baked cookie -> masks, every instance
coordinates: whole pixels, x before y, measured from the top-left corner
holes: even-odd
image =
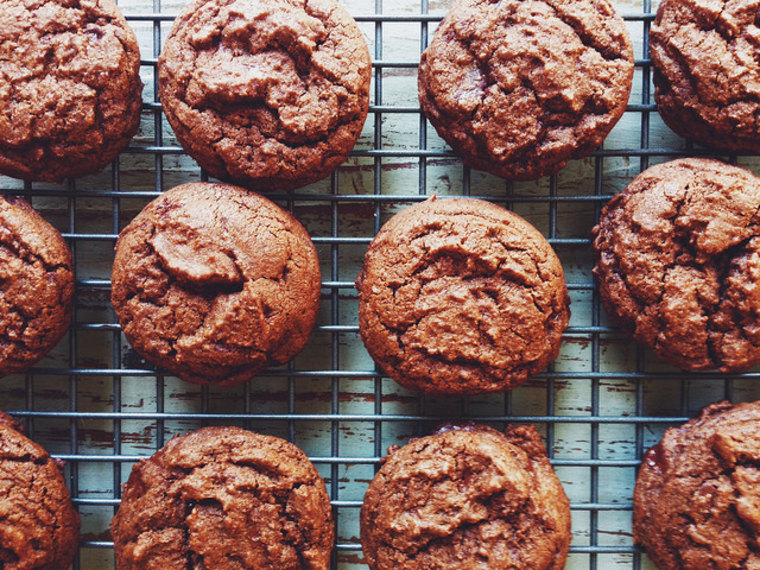
[[[760,402],[732,405],[725,401],[712,404],[704,408],[700,416],[677,428],[668,429],[660,442],[645,454],[635,487],[633,521],[634,541],[642,545],[660,570],[703,570],[707,568],[746,569],[760,567],[760,555],[757,549],[757,538],[760,527]]]
[[[293,444],[275,437],[258,434],[235,427],[208,427],[172,439],[158,452],[134,466],[124,489],[121,504],[111,524],[117,567],[121,570],[184,570],[188,568],[233,568],[267,570],[319,570],[328,568],[334,539],[334,529],[329,498],[323,481],[305,454]]]
[[[692,139],[703,145],[731,152],[760,153],[760,104],[760,60],[758,56],[760,36],[757,14],[760,4],[754,0],[742,2],[699,0],[662,0],[649,34],[649,47],[654,70],[655,98],[660,115],[667,125],[679,135]]]
[[[136,37],[113,0],[3,0],[0,4],[0,173],[27,180],[59,181],[66,177],[76,177],[100,171],[127,145],[139,126],[142,86],[139,76],[140,56]]]
[[[519,216],[490,203],[472,198],[437,199],[433,198],[399,212],[385,224],[370,245],[356,283],[359,294],[359,327],[365,346],[383,372],[411,390],[444,394],[471,394],[509,390],[545,368],[558,356],[562,334],[569,321],[569,298],[560,261],[541,233]]]
[[[485,426],[448,426],[433,435],[412,440],[399,450],[389,449],[389,454],[367,490],[360,515],[362,547],[370,570],[447,570],[458,568],[557,570],[564,568],[571,538],[570,506],[561,484],[550,464],[540,437],[533,426],[511,426],[503,433]]]
[[[743,169],[714,160],[689,158],[653,166],[636,177],[627,188],[608,203],[603,210],[598,225],[593,229],[595,261],[594,275],[598,276],[602,300],[608,314],[639,342],[651,348],[659,357],[685,370],[717,369],[723,372],[742,370],[760,362],[760,289],[756,286],[760,275],[760,179]]]
[[[297,188],[326,177],[347,158],[361,132],[368,110],[371,66],[367,45],[353,18],[333,0],[197,0],[188,5],[177,18],[158,60],[160,95],[163,108],[179,142],[192,157],[213,176],[260,190]]]
[[[73,507],[60,466],[43,448],[23,435],[20,426],[8,415],[0,412],[0,567],[8,570],[21,569],[38,569],[61,570],[69,568],[77,549],[80,526],[79,516]]]
[[[571,159],[584,157],[598,147],[623,114],[631,91],[634,67],[633,50],[623,21],[608,0],[462,0],[457,2],[438,28],[430,45],[422,55],[418,77],[420,103],[425,114],[438,133],[469,166],[511,179],[533,179],[556,173]]]
[[[207,183],[189,183],[172,189],[153,201],[119,234],[112,277],[112,302],[126,338],[140,355],[190,382],[228,386],[245,382],[264,368],[291,360],[304,346],[315,323],[320,297],[321,275],[316,251],[305,229],[289,213],[263,197],[233,186]]]
[[[0,376],[23,371],[43,357],[58,343],[70,325],[74,284],[71,253],[61,234],[46,221],[26,202],[19,198],[0,196]]]

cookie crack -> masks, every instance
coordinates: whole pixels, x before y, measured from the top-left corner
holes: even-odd
[[[663,482],[662,487],[679,485],[673,481],[695,480],[687,486],[693,489],[692,496],[699,489],[711,484],[718,486],[723,482],[730,483],[733,500],[729,506],[732,519],[741,528],[743,541],[747,549],[747,553],[742,560],[746,560],[753,552],[757,554],[758,548],[753,537],[756,535],[755,529],[739,514],[736,508],[737,501],[740,497],[739,488],[732,477],[737,467],[744,468],[750,467],[756,470],[760,467],[760,458],[745,458],[745,459],[715,473],[680,473],[674,472],[666,476]],[[662,536],[668,546],[668,552],[674,555],[679,561],[679,567],[685,567],[682,550],[686,547],[681,543],[684,536],[688,542],[689,547],[710,552],[714,551],[712,545],[697,541],[690,533],[667,533]],[[698,521],[690,512],[682,509],[673,513],[673,517],[680,517],[686,524],[682,526],[698,529],[704,527],[716,518],[713,513],[714,508],[712,500],[709,506],[701,506],[698,513],[705,516]],[[732,567],[741,568],[743,564],[734,565],[732,560]]]
[[[295,514],[290,512],[287,507],[289,502],[289,497],[282,502],[283,506],[280,514],[290,525],[290,529],[286,528],[286,525],[280,525],[280,532],[283,543],[290,545],[297,556],[300,568],[308,568],[309,566],[304,555],[303,545],[309,543],[300,526],[300,518]],[[288,491],[288,495],[292,494],[295,490],[307,484],[301,482],[293,485]],[[297,532],[296,536],[292,536],[291,532]]]
[[[183,341],[189,342],[209,324],[209,320],[213,315],[213,304],[222,296],[237,296],[248,284],[263,280],[278,284],[286,283],[291,270],[289,264],[299,265],[293,255],[292,246],[288,250],[288,256],[279,275],[272,277],[263,276],[253,279],[243,271],[237,254],[232,247],[222,248],[223,253],[227,254],[242,277],[243,282],[221,295],[216,285],[191,287],[171,271],[157,252],[152,242],[159,230],[155,225],[151,224],[147,232],[147,236],[140,244],[139,258],[149,261],[146,265],[157,268],[162,276],[157,277],[151,273],[149,279],[161,283],[157,291],[149,292],[148,289],[157,287],[149,285],[125,292],[122,303],[136,302],[157,308],[149,315],[157,315],[156,319],[162,321],[160,329],[169,332],[158,335],[168,348],[161,357],[161,361],[176,361],[180,353],[187,352],[180,345]],[[197,322],[194,330],[177,333],[177,315],[173,312],[158,311],[162,307],[167,306],[168,296],[178,292],[181,296],[198,295],[205,300],[207,306],[203,312],[196,312]],[[234,366],[228,364],[225,368],[228,376],[251,370],[251,366],[257,359],[262,361],[261,368],[271,365],[272,360],[267,356],[267,351],[253,346],[242,346],[222,338],[210,339],[216,347],[229,353],[236,353],[246,356],[249,362]],[[268,322],[277,312],[262,306],[263,318]],[[261,217],[277,222],[276,218],[262,213]]]
[[[187,479],[200,469],[212,465],[226,464],[250,469],[268,478],[268,485],[263,487],[246,488],[247,493],[264,503],[274,502],[278,511],[277,516],[284,519],[292,525],[291,531],[296,530],[299,536],[293,536],[285,525],[280,525],[279,530],[282,542],[291,546],[298,559],[299,567],[307,568],[303,545],[308,543],[308,539],[303,533],[298,515],[288,511],[288,505],[294,492],[303,486],[314,487],[314,480],[291,480],[284,478],[278,469],[270,467],[263,462],[252,460],[236,460],[230,459],[220,462],[216,459],[214,454],[190,467],[172,466],[174,484]],[[187,520],[198,506],[217,506],[220,512],[225,512],[221,502],[214,496],[197,499],[184,499],[178,491],[171,495],[165,495],[166,501],[181,501],[184,506],[182,521],[166,521],[165,526],[151,527],[150,532],[172,529],[180,530],[183,535],[183,546],[179,548],[184,553],[187,570],[196,570],[207,567],[205,563],[205,556],[191,547],[192,539],[192,530]],[[290,484],[285,488],[278,488],[277,484],[284,479]],[[234,553],[225,553],[226,558],[235,557]]]
[[[558,19],[571,28],[583,46],[596,52],[606,61],[614,61],[622,59],[626,56],[622,50],[616,49],[615,42],[605,43],[611,38],[606,38],[597,40],[591,30],[586,29],[581,21],[565,11],[561,9],[562,3],[556,4],[549,0],[540,0],[553,11]]]
[[[542,90],[536,87],[532,78],[524,70],[518,71],[517,86],[524,88],[533,99],[540,112],[537,122],[538,131],[533,142],[515,146],[502,154],[495,154],[487,145],[484,137],[473,134],[472,124],[488,97],[487,90],[494,87],[505,95],[513,94],[517,87],[510,89],[503,87],[499,81],[494,78],[488,61],[479,57],[472,44],[474,39],[471,33],[465,35],[450,29],[446,31],[446,41],[456,41],[468,52],[484,81],[477,104],[465,113],[460,106],[458,112],[462,116],[455,122],[462,125],[455,130],[467,138],[468,142],[476,148],[478,155],[490,157],[505,165],[524,163],[531,166],[536,160],[536,149],[542,150],[550,140],[551,134],[559,129],[577,126],[577,121],[568,122],[567,115],[575,117],[579,114],[571,108],[565,108],[558,110],[547,108],[547,103],[541,97]],[[571,28],[583,46],[596,52],[606,61],[612,62],[624,59],[624,54],[618,53],[614,56],[610,56],[610,51],[591,41],[591,35],[585,31],[580,24],[560,11],[548,1],[542,1],[545,5],[554,11],[557,18]],[[599,144],[600,135],[592,132],[581,136],[576,147],[571,149],[552,162],[558,164],[563,161],[584,155]],[[602,105],[597,97],[588,97],[580,111],[587,116],[599,117],[604,123],[611,123],[606,117],[615,111],[616,105]],[[436,115],[440,116],[444,114],[435,98],[425,94],[426,101],[435,108]],[[508,14],[501,21],[502,26],[506,28],[517,25],[507,20],[512,14]],[[595,84],[590,87],[594,94],[598,96],[601,86]],[[494,53],[496,49],[491,49],[488,53]]]
[[[202,115],[210,113],[216,121],[222,121],[224,116],[237,109],[240,117],[246,120],[235,123],[234,130],[257,128],[260,122],[254,115],[256,108],[265,108],[271,112],[277,126],[275,131],[264,134],[264,138],[270,138],[292,151],[327,143],[335,137],[335,132],[346,127],[350,127],[363,113],[360,105],[352,106],[340,105],[336,124],[319,136],[312,135],[303,141],[294,141],[280,116],[284,103],[269,101],[270,86],[250,101],[242,101],[238,103],[222,102],[217,105],[213,103],[214,97],[205,90],[197,103],[188,104],[182,95],[187,92],[190,79],[198,69],[198,54],[216,52],[222,49],[217,46],[211,48],[196,48],[192,64],[193,73],[178,85],[178,102]],[[309,93],[307,84],[324,81],[330,90],[340,87],[346,90],[347,97],[355,96],[361,91],[361,87],[352,85],[346,74],[332,78],[317,66],[309,64],[317,53],[321,53],[331,38],[330,29],[324,37],[315,41],[307,62],[303,62],[292,42],[284,42],[273,36],[267,44],[255,51],[247,51],[250,55],[275,52],[285,55],[293,65],[302,83],[300,93]],[[226,139],[236,139],[234,133],[216,137],[210,144],[219,160],[226,164],[222,152],[218,147],[218,143]],[[303,11],[324,25],[330,22],[335,8],[331,9],[326,18],[305,6]],[[219,28],[215,37],[222,35]],[[258,145],[250,145],[252,149]]]
[[[63,263],[51,263],[47,261],[43,255],[36,252],[24,245],[17,239],[0,239],[0,248],[4,248],[26,264],[31,265],[35,263],[39,263],[47,273],[54,273],[60,269],[70,270],[69,264]],[[3,228],[11,234],[13,233],[12,229],[8,228]]]
[[[426,534],[421,536],[405,548],[400,547],[392,541],[387,541],[383,546],[391,549],[400,554],[405,560],[412,561],[439,548],[453,547],[463,535],[470,532],[480,534],[477,530],[486,525],[499,521],[506,523],[510,529],[514,530],[518,525],[519,520],[527,516],[532,522],[536,523],[538,534],[545,533],[548,529],[542,517],[537,516],[530,497],[521,498],[521,502],[517,505],[512,506],[509,512],[500,512],[491,506],[508,492],[504,490],[498,490],[492,493],[478,497],[472,502],[477,505],[485,506],[487,513],[480,520],[472,521],[462,520],[446,535]],[[510,546],[514,545],[519,551],[524,543],[530,541],[531,536],[526,536],[519,532],[510,532],[513,541]],[[423,509],[430,499],[429,494],[423,503],[416,508]],[[466,480],[465,473],[458,477],[452,478],[454,480]]]
[[[626,223],[627,217],[620,219],[629,201],[620,201],[600,220],[594,245],[597,252],[606,251],[612,252],[603,262],[603,269],[598,263],[595,272],[601,279],[606,274],[616,276],[624,293],[623,298],[629,299],[637,309],[637,316],[630,325],[636,338],[647,342],[650,327],[654,328],[653,344],[657,352],[669,351],[674,338],[669,329],[667,313],[658,308],[669,299],[678,299],[681,293],[668,292],[668,281],[680,268],[698,272],[697,276],[686,275],[694,287],[683,295],[692,298],[699,312],[697,316],[703,320],[706,339],[703,355],[704,363],[699,365],[699,369],[720,368],[731,365],[720,346],[729,330],[735,339],[755,348],[760,346],[760,339],[754,339],[746,327],[752,324],[753,315],[751,307],[744,308],[737,302],[745,298],[741,290],[742,282],[737,284],[732,281],[732,275],[745,275],[741,260],[758,252],[754,246],[760,229],[758,222],[758,207],[749,215],[742,215],[745,221],[736,230],[738,235],[746,237],[720,251],[701,251],[696,237],[703,234],[706,221],[698,217],[689,224],[676,222],[690,219],[686,209],[700,199],[700,189],[686,184],[669,201],[673,212],[661,220],[668,223],[667,228],[657,228],[658,249],[669,254],[670,258],[659,270],[659,285],[656,298],[648,302],[646,290],[639,289],[636,271],[623,271],[621,259],[615,251],[620,239],[611,226]],[[646,231],[630,219],[634,232]],[[697,288],[696,282],[708,284],[711,289]],[[613,315],[618,310],[613,306]]]
[[[35,536],[27,538],[31,547],[35,552],[40,553],[40,557],[50,563],[55,561],[59,545],[56,540],[56,531],[60,528],[59,515],[55,500],[49,501],[49,487],[37,485],[41,470],[30,466],[28,470],[28,479],[23,482],[23,489],[16,478],[9,495],[3,498],[8,503],[8,507],[0,516],[0,521],[7,521],[9,517],[14,517],[11,526],[16,526],[15,518],[27,517],[37,524],[39,529],[47,529],[45,538],[49,538],[49,543],[41,544],[40,539]],[[9,463],[16,464],[31,463],[43,469],[47,468],[51,461],[49,457],[43,456],[34,457],[32,453],[27,453],[19,457],[3,457],[0,461],[0,465]],[[44,512],[32,512],[27,509],[22,513],[17,510],[21,505],[13,503],[25,501],[31,497],[35,497],[34,501]],[[9,553],[16,561],[21,560],[21,555],[15,550],[3,544],[0,548],[0,554]],[[0,555],[0,567],[4,562],[8,562],[7,557]],[[5,474],[5,479],[11,478],[13,474]],[[5,544],[13,544],[13,539]],[[42,495],[36,498],[37,492]]]
[[[21,456],[6,456],[1,459],[0,462],[19,463],[32,463],[36,465],[45,465],[48,460],[44,457],[33,457],[33,453],[27,453]]]
[[[31,355],[35,354],[38,349],[30,345],[28,339],[24,337],[31,326],[35,330],[37,337],[42,339],[43,344],[50,344],[50,334],[60,327],[60,323],[56,320],[49,321],[48,316],[59,312],[60,307],[66,307],[65,287],[59,287],[54,291],[56,299],[50,299],[49,302],[29,304],[27,296],[36,292],[23,287],[21,292],[13,292],[18,283],[12,278],[0,279],[0,296],[5,296],[5,304],[3,314],[4,325],[0,334],[0,347],[16,347],[4,352],[3,359],[7,371],[29,361]],[[1,242],[0,247],[14,255],[26,265],[40,265],[46,273],[45,280],[58,282],[60,272],[71,272],[67,264],[48,264],[43,257],[17,244],[9,242]],[[18,249],[13,249],[14,244]]]
[[[683,21],[679,18],[681,25],[688,25],[692,24],[697,26],[700,31],[705,32],[714,32],[719,35],[726,45],[730,45],[734,44],[737,38],[732,36],[722,23],[724,14],[727,8],[727,2],[723,0],[722,5],[715,18],[703,25],[699,19]]]
[[[429,221],[414,229],[402,242],[409,250],[410,268],[395,272],[392,280],[378,276],[379,284],[371,286],[385,288],[392,301],[372,310],[372,319],[386,335],[389,343],[385,356],[393,361],[396,368],[407,363],[428,370],[421,372],[435,379],[438,364],[472,371],[480,377],[472,382],[494,384],[525,378],[557,349],[563,326],[562,314],[566,309],[566,299],[556,298],[552,286],[559,278],[550,268],[541,266],[546,260],[530,247],[522,246],[494,229],[484,228],[482,239],[469,231],[462,234],[461,227],[472,227],[476,220],[463,219],[455,225]],[[419,338],[430,327],[437,331],[436,321],[444,322],[450,318],[444,314],[459,302],[471,308],[462,312],[462,318],[468,320],[466,346],[441,347],[441,343],[429,344]],[[510,316],[507,298],[525,297],[528,311],[535,312],[533,329],[522,330],[523,323]],[[406,289],[418,298],[433,299],[439,290],[449,291],[456,286],[455,300],[417,304],[409,301],[409,295],[399,296],[399,290]],[[512,335],[516,345],[521,345],[523,349],[508,350],[504,343],[504,335]],[[535,346],[536,338],[548,335],[539,341],[547,350],[536,350],[529,358],[524,350]],[[378,242],[371,247],[372,252],[390,243]],[[489,222],[504,222],[485,216],[473,216]],[[477,240],[483,251],[468,240]],[[497,355],[497,362],[491,365],[492,355]],[[358,283],[368,277],[359,275]]]
[[[714,101],[701,90],[685,53],[676,45],[668,40],[665,34],[665,30],[660,30],[658,25],[653,31],[653,35],[657,40],[657,44],[653,50],[653,56],[655,60],[662,58],[664,61],[655,66],[655,81],[658,89],[665,96],[685,99],[689,96],[676,95],[672,87],[675,82],[679,90],[688,89],[689,95],[697,99],[699,104],[720,115],[726,115],[725,108],[733,104],[750,102],[756,104],[760,104],[760,94],[744,89],[739,94],[729,97],[724,101]],[[727,46],[733,46],[738,38],[746,35],[746,31],[736,38],[731,37],[714,22],[712,26],[700,27],[698,31],[707,32],[714,32],[722,38]],[[692,104],[685,107],[685,111],[696,116],[702,121],[705,113]],[[679,72],[680,78],[664,71],[668,63],[675,65]],[[728,51],[735,57],[734,50],[729,47]],[[735,132],[739,127],[734,125],[731,132]],[[715,72],[726,75],[719,69]],[[724,83],[732,80],[726,77]],[[658,76],[662,75],[662,81]],[[721,97],[726,95],[722,92]]]

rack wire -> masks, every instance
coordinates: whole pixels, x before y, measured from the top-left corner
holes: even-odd
[[[123,338],[108,301],[114,242],[120,230],[147,202],[175,184],[207,178],[177,144],[163,116],[156,90],[156,62],[162,43],[183,2],[179,0],[122,0],[120,5],[140,39],[144,88],[141,132],[107,172],[58,185],[25,183],[0,176],[0,190],[24,196],[63,232],[74,253],[77,281],[74,320],[69,334],[53,352],[27,373],[8,377],[0,384],[0,404],[27,425],[28,434],[66,462],[66,475],[84,527],[75,568],[96,569],[114,567],[108,524],[119,503],[120,487],[134,462],[155,452],[173,435],[208,424],[232,424],[287,438],[305,450],[327,482],[337,524],[337,543],[331,568],[365,568],[359,543],[358,512],[364,492],[388,446],[428,432],[440,421],[463,417],[502,426],[508,423],[535,423],[545,438],[550,457],[571,499],[574,537],[567,568],[651,568],[631,539],[632,486],[641,456],[667,426],[684,422],[705,404],[725,397],[734,401],[758,399],[758,371],[741,375],[685,374],[661,364],[650,353],[637,347],[607,323],[591,273],[590,231],[603,204],[648,165],[680,156],[708,154],[672,134],[660,121],[653,103],[647,38],[654,8],[650,0],[618,0],[634,42],[636,58],[634,90],[623,119],[601,148],[552,177],[529,183],[512,183],[464,167],[421,115],[416,94],[417,59],[449,5],[449,1],[348,0],[344,3],[362,28],[373,56],[372,102],[363,135],[347,163],[327,180],[290,194],[270,196],[295,214],[313,236],[322,264],[322,305],[317,328],[305,351],[286,366],[269,370],[241,387],[229,389],[193,386],[157,371],[135,354]],[[563,261],[571,295],[573,314],[560,357],[550,369],[510,393],[454,399],[413,394],[379,374],[358,338],[357,299],[353,284],[367,246],[384,221],[399,209],[434,194],[480,196],[518,212],[543,231]],[[723,157],[758,170],[754,158]]]

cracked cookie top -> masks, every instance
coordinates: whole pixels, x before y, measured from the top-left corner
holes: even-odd
[[[42,447],[20,433],[21,428],[9,415],[0,412],[0,567],[8,570],[42,568],[47,569],[58,569],[69,568],[76,552],[79,537],[80,523],[78,514],[73,508],[63,475],[59,466]]]
[[[495,205],[471,198],[431,199],[397,213],[383,227],[368,248],[356,285],[359,292],[359,323],[362,339],[373,358],[387,375],[408,388],[431,393],[468,394],[509,390],[547,367],[558,355],[562,334],[569,320],[569,299],[560,261],[542,234],[521,217]]]
[[[760,402],[736,404],[724,401],[705,406],[700,416],[679,427],[667,429],[661,441],[645,454],[637,480],[634,495],[633,528],[635,542],[644,546],[649,556],[661,570],[703,570],[707,568],[760,568],[757,539],[760,525]]]
[[[45,355],[58,343],[70,325],[74,287],[71,252],[60,233],[44,219],[23,199],[0,196],[0,376],[25,370]]]
[[[757,286],[760,275],[760,180],[749,171],[714,160],[690,158],[672,161],[649,168],[633,180],[629,186],[606,205],[594,230],[595,274],[599,280],[601,296],[607,312],[639,342],[653,349],[659,357],[685,370],[719,370],[723,372],[743,370],[760,362],[760,291]]]
[[[164,110],[179,142],[192,157],[213,176],[260,190],[297,188],[325,177],[347,158],[361,131],[368,111],[371,66],[367,46],[353,18],[333,0],[197,0],[186,7],[176,21],[158,60],[160,95]]]
[[[126,338],[140,355],[188,381],[204,384],[235,385],[250,379],[265,367],[288,361],[303,348],[315,323],[319,303],[321,276],[316,251],[305,229],[287,212],[263,197],[233,186],[207,183],[191,183],[176,187],[151,202],[122,232],[117,243],[112,279],[112,302]]]
[[[632,47],[624,23],[607,0],[459,0],[439,26],[431,43],[422,55],[418,78],[420,103],[425,114],[439,134],[468,165],[510,179],[534,179],[557,172],[571,159],[583,157],[599,146],[625,110],[632,84],[634,64]]]
[[[139,76],[140,56],[136,37],[112,0],[3,0],[0,4],[0,173],[28,180],[59,181],[66,177],[76,177],[102,170],[127,145],[139,126],[142,86]]]
[[[208,568],[274,570],[328,570],[335,532],[329,498],[323,481],[305,454],[293,444],[276,437],[258,434],[235,427],[208,427],[172,439],[157,453],[135,465],[125,486],[120,507],[111,524],[117,569],[176,570]]]
[[[654,70],[655,98],[659,112],[667,125],[679,135],[692,139],[703,145],[733,152],[760,153],[760,25],[760,0],[665,0],[660,3],[656,18],[649,33],[649,45]]]
[[[503,433],[485,426],[463,430],[454,426],[436,434],[413,440],[402,448],[391,450],[370,485],[365,495],[360,517],[362,549],[372,570],[441,570],[475,568],[558,570],[564,568],[571,538],[570,506],[561,484],[550,464],[540,437],[533,426],[511,426]]]

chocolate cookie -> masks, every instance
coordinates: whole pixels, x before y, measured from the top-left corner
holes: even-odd
[[[745,569],[760,567],[760,555],[757,549],[757,537],[760,530],[760,414],[760,402],[732,405],[725,401],[712,404],[704,408],[700,416],[677,428],[668,429],[660,442],[645,454],[636,484],[634,499],[633,528],[635,542],[642,545],[660,570],[703,570],[708,568]]]
[[[486,201],[464,198],[437,200],[433,198],[399,212],[387,222],[371,243],[355,286],[359,292],[359,325],[363,342],[383,372],[410,389],[441,394],[470,394],[509,390],[547,367],[558,355],[562,334],[569,321],[569,299],[560,261],[542,234],[521,217]]]
[[[63,336],[70,325],[74,287],[71,252],[59,232],[46,221],[23,199],[0,196],[0,376],[25,370],[49,352]]]
[[[584,157],[599,146],[623,113],[631,91],[634,67],[633,50],[623,21],[608,0],[501,0],[464,0],[457,2],[438,28],[430,45],[422,55],[418,74],[420,103],[425,114],[438,133],[468,165],[510,179],[534,179],[557,172],[571,159]]]
[[[361,541],[368,565],[373,570],[447,570],[453,568],[560,570],[564,567],[571,538],[570,504],[550,464],[540,437],[533,426],[511,426],[503,433],[484,426],[449,426],[433,435],[417,439],[397,450],[390,450],[383,465],[369,485],[361,510]]]
[[[79,516],[72,505],[67,487],[59,466],[42,447],[24,436],[19,425],[8,415],[0,412],[0,567],[7,570],[22,569],[37,569],[60,570],[69,568],[77,549],[80,526]]]
[[[192,157],[213,176],[262,190],[297,188],[326,177],[346,159],[361,132],[368,110],[371,66],[366,43],[352,17],[332,0],[196,0],[185,8],[176,20],[158,61],[160,93],[164,111],[180,143]]]
[[[315,323],[320,298],[321,276],[316,251],[305,229],[287,212],[263,197],[228,184],[192,183],[176,187],[153,201],[123,230],[117,243],[112,278],[112,302],[126,338],[139,354],[190,382],[231,386],[247,381],[264,368],[288,361],[303,348]]]
[[[59,181],[66,177],[75,177],[100,171],[127,145],[139,126],[142,86],[139,76],[140,56],[136,37],[112,0],[81,1],[61,0],[3,0],[0,4],[0,173],[28,180]]]
[[[188,568],[232,568],[266,570],[316,570],[328,568],[334,537],[330,501],[323,481],[303,451],[285,440],[232,427],[207,427],[170,440],[163,449],[134,466],[124,489],[121,504],[111,524],[117,567],[121,570],[184,570]]]
[[[693,139],[703,145],[727,151],[760,153],[760,100],[758,96],[760,81],[760,61],[758,57],[760,30],[757,14],[760,4],[754,0],[741,2],[697,0],[662,0],[649,35],[649,46],[654,70],[655,98],[659,112],[666,124],[679,135]]]
[[[599,223],[594,229],[595,274],[598,278],[602,300],[609,314],[639,342],[651,348],[659,357],[685,370],[717,369],[723,372],[742,370],[760,362],[760,291],[756,285],[760,275],[760,179],[743,169],[714,160],[693,158],[674,161],[652,167],[642,173],[603,209]]]

